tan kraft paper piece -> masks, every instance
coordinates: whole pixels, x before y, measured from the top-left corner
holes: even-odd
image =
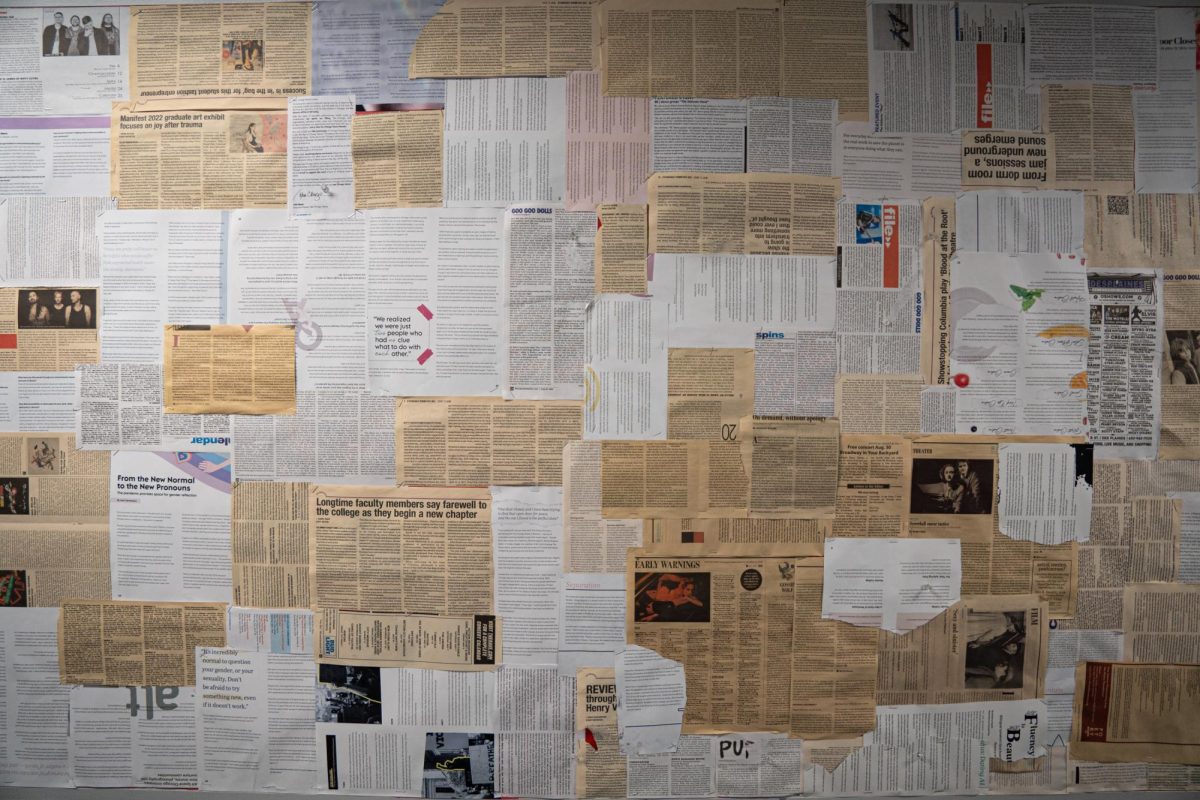
[[[134,6],[130,11],[129,54],[130,96],[139,111],[166,109],[287,108],[287,98],[311,95],[312,4],[306,2]]]
[[[442,158],[444,114],[441,110],[357,114],[352,118],[351,133],[356,207],[364,209],[402,207],[441,207],[443,168]]]
[[[29,523],[84,524],[107,526],[109,521],[109,481],[110,455],[109,451],[77,450],[75,434],[66,432],[32,432],[17,434],[0,434],[0,477],[0,503],[0,530],[22,527]]]
[[[38,523],[7,527],[0,536],[0,561],[12,577],[6,593],[12,606],[17,598],[27,607],[51,607],[60,605],[67,598],[102,600],[111,599],[111,580],[108,524],[84,524],[54,525]]]
[[[642,205],[616,204],[607,204],[596,207],[598,220],[594,252],[596,293],[646,294],[647,290],[647,207]]]
[[[164,326],[163,401],[164,413],[205,414],[294,414],[296,409],[295,332],[294,325],[172,325]]]
[[[819,545],[759,546],[725,545],[700,552],[674,547],[630,549],[626,574],[626,640],[685,665],[689,693],[682,726],[685,733],[717,733],[739,731],[785,731],[789,730],[790,680],[781,680],[781,667],[792,659],[791,623],[794,612],[794,571],[798,563],[819,558]]]
[[[396,465],[398,486],[420,486],[561,485],[563,446],[582,437],[582,405],[576,401],[505,401],[499,398],[454,398],[401,398],[396,401]]]
[[[110,133],[110,191],[123,209],[203,209],[284,208],[287,203],[287,113],[283,110],[208,111],[192,110],[146,113],[127,103],[113,103]],[[194,157],[182,160],[176,155],[184,150]]]
[[[1193,194],[1131,194],[1126,187],[1118,186],[1084,194],[1085,249],[1089,267],[1109,267],[1163,269],[1169,273],[1192,270],[1200,259],[1200,196]]]
[[[414,667],[460,671],[495,671],[501,651],[501,627],[499,618],[493,615],[440,616],[436,615],[359,612],[325,608],[315,611],[320,627],[320,646],[315,650],[318,663],[384,667]]]
[[[409,78],[533,76],[557,77],[572,71],[593,69],[593,54],[596,44],[592,14],[593,0],[449,0],[423,27],[413,47],[409,61]]]
[[[0,288],[0,334],[5,334],[0,341],[0,371],[37,371],[70,372],[79,364],[94,364],[100,361],[98,332],[99,320],[98,290],[35,286],[26,288]],[[75,311],[77,297],[80,311]],[[62,312],[54,310],[61,305]]]
[[[226,605],[218,603],[180,603],[68,599],[62,602],[58,628],[60,675],[61,683],[112,686],[195,686],[195,647],[223,648],[226,644]]]
[[[967,702],[1031,699],[1044,696],[1048,649],[1049,618],[1047,605],[1035,595],[973,597],[964,599],[919,628],[904,635],[881,631],[879,638],[878,704],[883,705],[921,705]]]
[[[1195,723],[1200,716],[1200,695],[1194,688],[1200,681],[1200,665],[1154,664],[1131,664],[1107,662],[1081,662],[1076,665],[1070,755],[1075,760],[1105,762],[1142,762],[1200,764],[1200,727]]]
[[[604,94],[611,96],[730,98],[761,96],[817,97],[837,99],[842,118],[866,120],[868,89],[867,18],[864,5],[843,0],[822,3],[815,0],[751,0],[734,5],[710,0],[606,0],[595,7],[600,39],[599,58]]]
[[[757,173],[739,174],[695,173],[657,173],[648,180],[649,246],[650,253],[721,253],[789,255],[835,255],[836,202],[841,195],[841,178],[804,175]]]
[[[354,486],[312,485],[309,491],[309,531],[311,598],[315,607],[379,612],[452,615],[487,614],[494,611],[491,511],[491,497],[488,489],[409,489]]]
[[[234,605],[267,608],[310,608],[309,557],[309,483],[239,481],[233,485],[231,515],[232,587]]]

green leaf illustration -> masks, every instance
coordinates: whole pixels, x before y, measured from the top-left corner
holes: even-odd
[[[1021,308],[1022,311],[1028,311],[1042,295],[1044,291],[1043,289],[1028,289],[1015,285],[1010,285],[1010,288],[1018,298],[1022,299]]]

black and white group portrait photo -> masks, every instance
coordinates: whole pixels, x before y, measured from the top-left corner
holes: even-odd
[[[913,462],[910,514],[992,514],[994,462],[986,459],[957,459],[915,458]]]
[[[115,13],[115,7],[61,8],[49,7],[43,12],[42,57],[77,56],[116,56],[121,54],[121,33]]]
[[[81,329],[97,329],[96,289],[48,288],[32,288],[18,290],[17,307],[17,321],[19,329],[49,328],[54,329],[76,328]]]

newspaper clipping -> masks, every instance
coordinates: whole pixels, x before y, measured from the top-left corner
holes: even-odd
[[[134,601],[92,601],[72,599],[63,601],[59,620],[58,637],[61,682],[65,683],[111,686],[195,686],[195,647],[224,647],[226,643],[226,605],[214,603],[145,603]]]
[[[400,489],[314,485],[309,488],[309,531],[311,599],[315,607],[392,613],[457,615],[493,612],[494,601],[491,514],[491,499],[488,489]]]
[[[344,611],[326,608],[318,611],[320,639],[316,655],[319,663],[374,667],[415,667],[461,671],[495,670],[501,643],[499,618],[493,615],[439,616],[420,614],[396,614]]]
[[[110,191],[124,209],[203,209],[282,208],[287,205],[287,111],[208,111],[192,110],[151,113],[129,103],[115,103],[112,110]],[[173,155],[184,150],[194,157],[180,160]],[[302,3],[284,3],[290,6],[307,5]]]
[[[287,107],[287,99],[311,94],[311,2],[280,2],[276,3],[247,3],[137,6],[131,10],[130,53],[130,98],[143,109],[259,107]]]
[[[0,289],[0,371],[22,371],[61,372],[74,371],[76,364],[93,364],[99,361],[99,311],[97,288],[35,287]]]
[[[164,327],[163,356],[163,408],[167,414],[294,414],[296,410],[295,325],[169,325]]]

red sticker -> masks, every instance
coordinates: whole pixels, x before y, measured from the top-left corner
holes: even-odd
[[[589,728],[585,728],[584,733],[585,742],[592,747],[593,750],[598,750],[598,746],[593,733]]]
[[[970,381],[969,376],[964,373],[955,374],[952,379],[955,385],[960,388],[966,388],[969,384]]]
[[[431,320],[433,317],[433,312],[427,308],[424,304],[417,305],[417,311],[427,320]]]
[[[432,357],[433,351],[427,348],[423,352],[417,359],[419,365],[423,365],[428,359]]]

